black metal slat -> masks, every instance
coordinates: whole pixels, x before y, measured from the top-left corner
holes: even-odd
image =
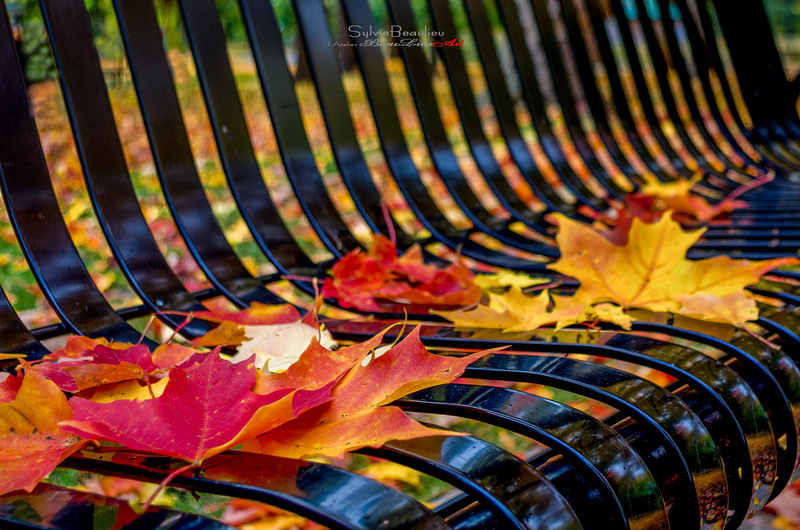
[[[248,272],[231,247],[208,201],[194,163],[178,100],[163,47],[153,2],[129,0],[115,2],[139,102],[164,196],[178,228],[188,248],[207,277],[221,292],[235,304],[245,307],[254,301],[277,303],[280,299],[267,290]],[[194,57],[202,57],[203,50],[194,49]],[[239,95],[233,90],[228,96],[235,99]],[[220,144],[218,131],[215,136]]]
[[[172,482],[174,486],[204,492],[243,498],[271,504],[299,514],[333,529],[420,528],[445,529],[449,527],[442,519],[413,499],[387,486],[328,465],[245,453],[228,452],[206,459],[199,472],[179,474]],[[113,462],[101,458],[71,457],[65,464],[76,469],[158,483],[166,478],[173,469],[185,464],[170,458],[134,454],[115,458]]]
[[[0,30],[3,77],[0,102],[0,123],[3,131],[0,150],[3,196],[11,222],[30,268],[45,295],[54,309],[72,332],[113,338],[136,343],[140,334],[118,316],[97,289],[83,263],[62,217],[46,166],[23,77],[16,55],[12,32],[4,7],[3,20]],[[45,17],[46,24],[70,25],[75,17],[80,24],[80,12],[55,22]],[[41,350],[23,331],[18,339],[40,354]],[[6,310],[13,330],[15,318]]]
[[[70,24],[51,23],[49,27],[55,56],[59,63],[64,96],[90,197],[110,247],[131,285],[153,312],[166,310],[179,311],[200,311],[204,307],[187,292],[162,255],[145,220],[129,175],[110,101],[103,78],[99,57],[94,50],[89,17],[81,2],[43,0],[43,7],[48,18],[53,21],[70,20]],[[205,334],[210,328],[202,322],[191,322],[184,329],[192,335]],[[174,328],[184,320],[181,316],[162,314],[161,318]]]
[[[623,519],[630,528],[668,528],[669,524],[664,504],[658,486],[641,458],[620,435],[598,420],[573,408],[536,396],[502,388],[449,384],[413,393],[397,402],[404,410],[429,413],[435,413],[465,417],[508,429],[546,444],[581,467],[583,473],[591,473],[601,491],[613,492],[612,499],[606,499],[607,511],[594,513],[595,520],[590,522],[582,511],[586,507],[574,506],[584,527],[615,528]]]

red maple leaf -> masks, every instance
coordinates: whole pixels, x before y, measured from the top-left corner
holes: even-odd
[[[75,396],[69,401],[74,411],[74,419],[62,423],[63,430],[78,434],[84,438],[112,441],[136,450],[146,450],[183,459],[197,465],[206,458],[225,450],[294,418],[305,409],[321,404],[330,399],[330,385],[310,392],[287,387],[276,389],[268,395],[260,395],[250,391],[256,382],[256,372],[252,362],[234,364],[220,357],[216,351],[208,355],[199,367],[189,372],[179,367],[172,369],[164,393],[158,398],[140,401],[120,400],[109,403],[97,403]]]
[[[438,308],[476,304],[481,297],[481,290],[473,281],[473,275],[463,264],[455,262],[442,270],[424,263],[421,248],[417,245],[412,246],[403,256],[398,257],[395,244],[378,234],[371,249],[366,254],[358,248],[343,257],[332,267],[332,277],[323,285],[322,297],[336,298],[344,308],[354,308],[365,311],[381,311],[376,300],[384,300],[397,303],[423,305]]]

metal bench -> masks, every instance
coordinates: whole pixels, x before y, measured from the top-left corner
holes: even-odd
[[[755,259],[796,253],[800,245],[800,189],[794,179],[800,164],[800,121],[795,110],[796,86],[786,80],[759,1],[641,0],[474,0],[421,2],[433,28],[455,36],[455,15],[468,19],[467,35],[477,52],[489,96],[473,91],[463,47],[437,47],[433,53],[444,69],[471,159],[504,215],[499,217],[472,188],[449,139],[432,81],[431,55],[420,47],[398,47],[427,150],[452,202],[471,225],[466,229],[451,222],[423,181],[403,131],[382,50],[353,37],[355,55],[389,173],[427,238],[415,238],[387,209],[359,144],[323,0],[294,0],[293,9],[337,169],[360,218],[374,233],[395,234],[400,248],[423,242],[429,261],[445,261],[435,243],[486,265],[553,275],[544,265],[558,255],[545,214],[554,211],[585,219],[579,205],[597,210],[643,184],[643,170],[666,182],[704,172],[703,190],[712,201],[749,179],[774,171],[776,179],[745,196],[751,207],[711,226],[693,252],[698,257],[717,251]],[[412,467],[448,483],[459,492],[431,509],[393,489],[331,465],[228,452],[206,461],[200,471],[176,477],[173,486],[270,503],[332,528],[735,528],[800,476],[800,324],[797,273],[776,271],[767,283],[759,328],[779,350],[733,328],[716,337],[684,320],[635,322],[631,332],[562,330],[512,334],[455,328],[429,315],[411,315],[424,322],[423,343],[444,353],[510,345],[508,353],[494,354],[469,367],[465,375],[472,380],[530,382],[583,395],[618,411],[601,420],[550,399],[498,386],[453,384],[411,394],[398,402],[407,411],[474,419],[532,438],[547,448],[525,460],[475,437],[446,437],[395,443],[361,452]],[[6,209],[27,262],[61,323],[37,329],[27,328],[5,295],[0,297],[0,351],[24,353],[34,359],[47,353],[43,340],[69,333],[136,342],[141,334],[127,320],[154,313],[173,329],[184,319],[174,313],[203,310],[200,301],[221,295],[237,306],[284,301],[266,287],[283,277],[323,277],[330,262],[317,262],[301,248],[283,221],[264,181],[248,130],[214,0],[180,0],[182,17],[227,183],[254,241],[278,273],[253,277],[229,244],[199,179],[152,0],[114,0],[120,31],[163,195],[183,240],[212,288],[189,293],[167,262],[144,218],[127,166],[83,1],[41,0],[42,7],[74,138],[94,211],[119,266],[142,305],[114,309],[94,284],[69,234],[48,173],[4,5],[0,5],[0,178]],[[361,244],[342,217],[314,161],[273,7],[265,0],[238,1],[285,171],[301,210],[327,252],[337,258]],[[43,484],[32,493],[0,497],[0,525],[4,528],[90,528],[101,508],[112,509],[133,528],[225,528],[208,518],[155,507],[137,519],[118,500]],[[172,459],[145,454],[106,459],[77,454],[64,464],[75,469],[160,483],[178,464]],[[339,340],[364,340],[403,315],[398,311],[378,314],[373,322],[328,319],[327,326]],[[499,138],[535,200],[526,200],[511,186],[490,142]],[[337,1],[347,26],[379,27],[366,0]],[[422,27],[409,0],[386,0],[389,22],[411,32]],[[526,109],[542,153],[534,154],[518,120],[517,105]],[[675,381],[664,389],[635,374],[638,367],[657,370]],[[46,523],[19,505],[48,503],[60,508]],[[500,129],[489,138],[478,102],[482,98]],[[510,85],[498,41],[508,49],[519,94]],[[180,330],[190,338],[210,329],[195,319]],[[619,361],[618,367],[568,357],[569,353]],[[564,119],[560,134],[547,114],[557,103]],[[739,85],[731,85],[725,65],[730,59]],[[312,283],[296,278],[295,286],[312,294]],[[502,20],[502,32],[490,23],[490,14]],[[512,230],[518,222],[533,232]]]

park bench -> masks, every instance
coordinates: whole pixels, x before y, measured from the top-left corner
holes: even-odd
[[[487,86],[488,101],[512,163],[537,200],[525,200],[510,184],[488,138],[462,47],[398,47],[427,150],[448,196],[471,227],[451,223],[423,181],[399,120],[399,103],[392,92],[383,50],[354,35],[352,49],[389,173],[427,238],[414,238],[385,206],[355,131],[338,57],[323,0],[295,0],[292,9],[339,175],[362,222],[374,233],[394,234],[401,249],[420,241],[430,262],[446,261],[437,244],[482,264],[552,276],[567,289],[575,285],[544,267],[558,252],[545,213],[558,212],[580,219],[644,184],[642,170],[665,182],[703,171],[702,191],[713,201],[745,182],[773,173],[774,180],[746,194],[750,207],[713,223],[693,251],[696,258],[719,252],[753,259],[795,254],[800,246],[800,122],[795,109],[798,82],[787,81],[759,0],[696,2],[689,0],[473,0],[421,2],[430,20],[420,21],[409,0],[385,0],[390,23],[412,32],[428,26],[455,36],[455,16],[465,17]],[[392,488],[331,465],[228,451],[171,481],[177,487],[274,504],[331,528],[735,528],[800,476],[800,328],[798,274],[776,270],[758,293],[767,300],[757,324],[776,349],[735,328],[696,328],[687,320],[637,321],[629,333],[608,327],[594,333],[573,329],[512,334],[450,327],[432,315],[418,314],[424,344],[446,354],[510,345],[510,350],[479,360],[464,373],[474,384],[450,384],[411,394],[397,403],[407,411],[477,420],[532,438],[545,447],[525,460],[476,437],[437,437],[361,451],[421,471],[452,485],[458,492],[431,509]],[[283,221],[264,181],[247,125],[214,0],[180,0],[182,18],[227,184],[257,246],[278,272],[257,278],[250,273],[225,237],[198,174],[152,0],[114,0],[118,23],[155,166],[169,210],[188,249],[212,287],[189,293],[164,257],[142,213],[123,150],[92,35],[89,17],[81,0],[40,1],[72,130],[94,212],[115,258],[141,305],[114,309],[97,289],[68,231],[48,172],[4,4],[0,24],[0,181],[8,215],[32,273],[61,322],[34,330],[25,325],[5,295],[0,296],[0,350],[39,358],[48,352],[42,341],[70,333],[136,343],[141,333],[127,321],[152,313],[174,329],[205,300],[221,296],[243,309],[254,302],[284,303],[268,286],[286,276],[309,295],[330,264],[307,255]],[[338,211],[314,160],[274,10],[267,0],[238,1],[287,178],[302,212],[326,251],[336,259],[362,244]],[[53,485],[41,485],[33,492],[0,497],[0,525],[4,528],[92,528],[102,510],[127,515],[129,507],[118,500]],[[470,157],[505,217],[497,216],[471,187],[451,144],[433,86],[433,58],[444,68]],[[158,483],[179,466],[173,459],[141,453],[114,460],[83,452],[63,463],[68,468]],[[556,401],[490,384],[481,380],[535,383],[589,397],[617,411],[600,420]],[[227,528],[207,517],[154,507],[125,528]],[[340,340],[364,340],[403,316],[399,310],[377,314],[371,322],[327,319],[326,327]],[[348,26],[379,27],[366,0],[334,1]],[[545,176],[518,123],[518,105],[527,110],[542,153],[563,194]],[[665,389],[637,375],[637,368],[657,370],[675,380]],[[180,332],[194,338],[211,329],[201,320],[191,320]],[[25,504],[62,507],[45,523]],[[553,99],[564,117],[561,138],[547,112]],[[616,367],[570,358],[570,354],[616,360]],[[504,70],[497,41],[505,42],[512,64]],[[564,151],[564,133],[575,150],[570,158]],[[502,32],[490,23],[490,13],[502,21]],[[487,235],[501,244],[487,244],[476,235]],[[509,85],[509,68],[520,88]],[[529,232],[511,229],[520,222]]]

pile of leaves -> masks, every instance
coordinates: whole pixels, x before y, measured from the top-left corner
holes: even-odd
[[[357,249],[349,253],[336,262],[332,269],[332,278],[326,281],[321,292],[323,297],[336,299],[342,307],[368,311],[381,311],[380,301],[404,304],[422,305],[435,308],[451,308],[477,303],[481,296],[481,289],[474,281],[474,276],[468,268],[458,261],[442,269],[425,263],[420,245],[414,245],[399,257],[395,243],[378,234],[368,252]]]
[[[562,257],[548,268],[580,280],[580,287],[571,295],[550,294],[546,289],[534,296],[526,295],[516,285],[504,294],[489,293],[489,301],[474,308],[438,313],[460,326],[491,327],[514,331],[534,330],[542,326],[554,324],[559,328],[572,324],[596,320],[612,322],[629,330],[633,317],[628,310],[636,309],[679,314],[697,319],[743,326],[746,322],[759,318],[754,296],[744,288],[757,283],[761,276],[775,268],[800,263],[797,258],[781,258],[761,261],[739,260],[723,256],[699,260],[686,260],[686,253],[702,235],[705,229],[684,231],[668,211],[658,222],[647,224],[637,217],[633,219],[624,245],[609,239],[605,230],[572,220],[560,214],[556,215],[559,226],[557,241]]]
[[[80,337],[70,337],[65,347],[34,363],[22,361],[17,375],[4,374],[0,388],[0,494],[19,489],[31,490],[65,458],[89,444],[102,444],[104,451],[126,448],[174,457],[187,462],[183,470],[194,468],[210,457],[239,445],[243,451],[297,458],[319,455],[336,455],[366,446],[379,446],[391,439],[405,439],[453,432],[426,427],[407,417],[399,408],[385,405],[411,392],[452,381],[460,375],[468,364],[489,352],[481,352],[461,358],[433,355],[422,346],[417,329],[379,355],[374,351],[381,345],[386,330],[363,342],[332,351],[319,342],[319,328],[303,320],[292,306],[257,306],[235,316],[243,324],[242,345],[253,331],[268,334],[276,327],[307,327],[313,334],[287,369],[277,373],[256,367],[256,352],[243,359],[221,355],[220,345],[211,350],[168,342],[151,353],[145,345],[120,344]],[[209,314],[201,316],[228,322],[225,315]],[[215,341],[213,334],[195,342]],[[226,327],[235,334],[237,322]]]

